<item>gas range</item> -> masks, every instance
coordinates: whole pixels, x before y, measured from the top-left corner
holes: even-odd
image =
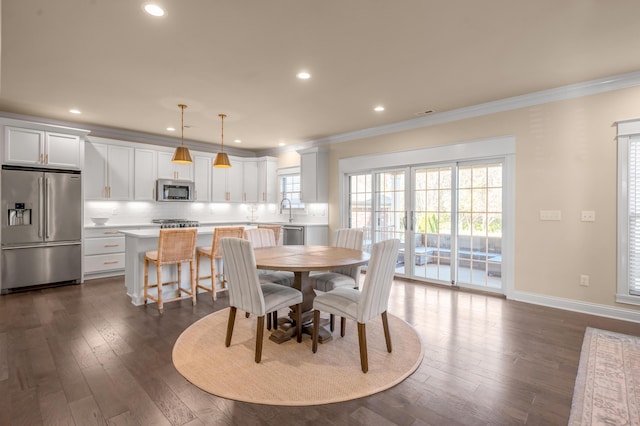
[[[152,219],[152,223],[160,224],[160,229],[173,228],[185,228],[198,227],[199,223],[198,221],[183,219]]]

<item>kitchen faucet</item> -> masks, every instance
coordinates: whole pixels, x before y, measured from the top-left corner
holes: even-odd
[[[290,199],[286,198],[283,198],[280,204],[280,214],[282,214],[284,206],[284,202],[287,201],[289,204],[289,223],[292,223],[293,221],[292,214],[291,203]]]

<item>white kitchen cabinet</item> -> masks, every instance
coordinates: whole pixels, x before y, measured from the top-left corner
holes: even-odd
[[[115,229],[108,228],[92,229],[85,229],[84,236],[84,252],[83,261],[84,279],[123,275],[125,266],[125,236]]]
[[[34,129],[5,126],[5,149],[4,162],[10,164],[25,165],[39,167],[50,167],[70,169],[79,169],[81,165],[81,153],[80,136]]]
[[[243,202],[251,203],[255,203],[259,202],[258,179],[258,161],[255,159],[245,159],[243,162]]]
[[[273,157],[263,157],[258,159],[258,202],[267,203],[278,203],[277,170],[277,159]]]
[[[86,200],[132,200],[134,196],[134,149],[130,147],[91,142],[86,142],[85,147],[85,179],[84,184]]]
[[[173,152],[158,152],[157,156],[158,160],[157,174],[159,179],[188,180],[193,180],[193,164],[185,164],[175,163],[170,160],[173,158]]]
[[[313,148],[309,149],[297,151],[300,155],[301,179],[301,201],[308,203],[323,203],[328,202],[328,151],[323,148]]]
[[[227,197],[226,196],[228,202],[244,202],[244,162],[239,158],[230,157],[230,161],[233,167],[226,169]]]
[[[212,200],[211,196],[212,178],[211,179],[213,156],[197,153],[192,153],[194,164],[195,201],[200,202],[208,202]]]
[[[211,202],[228,202],[227,195],[227,171],[230,169],[219,168],[211,167]]]
[[[134,199],[138,201],[155,201],[156,195],[157,163],[157,153],[155,150],[139,148],[135,148],[134,183]]]

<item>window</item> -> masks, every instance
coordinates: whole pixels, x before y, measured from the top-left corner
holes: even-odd
[[[618,122],[618,253],[618,281],[616,301],[624,303],[640,304],[640,120]]]
[[[296,173],[292,174],[281,174],[279,177],[279,190],[281,194],[281,199],[285,198],[291,200],[291,208],[296,209],[300,209],[304,208],[304,203],[301,202],[301,192],[300,173]]]

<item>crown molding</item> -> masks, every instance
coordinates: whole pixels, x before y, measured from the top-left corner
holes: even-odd
[[[171,137],[128,130],[88,124],[82,124],[82,129],[90,134],[90,136],[123,141],[170,147],[174,148],[182,143],[180,138]],[[70,122],[48,118],[13,113],[0,111],[0,117],[8,119],[31,122],[55,126],[70,127],[77,127],[78,123]],[[204,152],[217,153],[222,147],[218,144],[211,144],[184,139],[184,145],[191,150]],[[239,149],[227,146],[224,151],[231,155],[241,157],[256,157],[255,151]]]
[[[293,146],[286,150],[280,149],[261,151],[261,155],[267,152],[271,155],[290,150],[295,150],[350,141],[410,130],[508,111],[555,102],[640,86],[640,71],[633,72],[574,84],[513,97],[433,114],[426,116],[345,133],[309,141]]]

